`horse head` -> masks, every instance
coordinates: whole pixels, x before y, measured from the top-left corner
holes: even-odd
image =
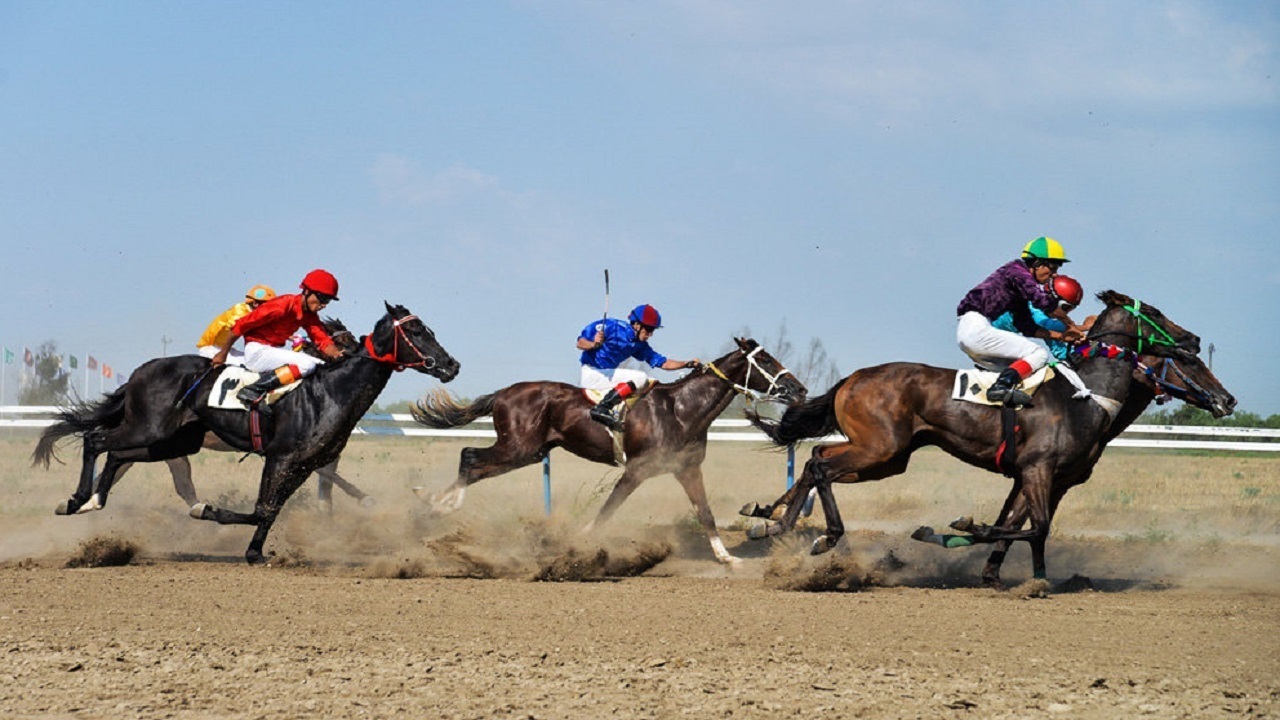
[[[384,302],[388,313],[378,321],[372,333],[364,338],[364,348],[374,360],[392,365],[398,370],[410,368],[448,382],[456,377],[460,368],[459,363],[438,343],[432,330],[416,316],[400,305],[393,306]]]
[[[734,338],[738,348],[717,362],[724,366],[723,371],[714,363],[708,364],[708,369],[731,383],[741,392],[786,402],[798,401],[805,397],[807,389],[787,368],[754,340],[747,338]]]
[[[1090,341],[1110,336],[1117,338],[1116,345],[1135,352],[1137,362],[1135,379],[1159,395],[1166,394],[1210,412],[1217,418],[1233,413],[1237,401],[1225,388],[1199,356],[1200,338],[1173,322],[1157,308],[1114,291],[1104,291],[1097,296],[1107,307],[1088,332]]]

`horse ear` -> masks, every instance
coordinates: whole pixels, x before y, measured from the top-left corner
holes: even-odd
[[[735,337],[734,339],[738,347],[742,350],[746,350],[747,348],[748,339],[740,337]]]
[[[1132,305],[1134,301],[1128,296],[1113,290],[1105,290],[1097,294],[1098,299],[1108,306],[1127,305]]]
[[[388,314],[390,315],[394,315],[394,311],[392,306],[388,302],[384,300],[384,305]]]

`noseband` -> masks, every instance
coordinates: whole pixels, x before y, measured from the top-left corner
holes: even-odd
[[[408,368],[415,368],[420,367],[427,370],[435,368],[437,364],[435,359],[424,354],[405,333],[402,325],[412,320],[419,319],[414,315],[410,315],[393,321],[393,348],[388,354],[382,355],[375,350],[372,340],[372,334],[365,336],[365,349],[373,360],[394,366],[394,370],[398,372]],[[399,347],[401,339],[419,358],[418,362],[406,363],[398,361]]]
[[[763,398],[777,398],[776,390],[779,382],[783,375],[790,374],[789,370],[784,367],[775,375],[768,372],[758,363],[755,356],[764,349],[760,345],[746,354],[747,368],[746,376],[742,384],[738,384],[724,374],[715,364],[710,362],[705,367],[718,377],[731,385],[732,389],[753,401]],[[769,382],[768,388],[763,394],[750,388],[751,374],[753,370],[757,372]]]

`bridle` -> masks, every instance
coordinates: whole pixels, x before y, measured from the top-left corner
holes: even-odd
[[[1094,338],[1113,335],[1135,339],[1137,343],[1136,353],[1142,354],[1145,344],[1159,348],[1167,348],[1175,352],[1179,351],[1187,352],[1183,346],[1155,321],[1142,311],[1141,301],[1135,300],[1132,306],[1128,305],[1120,306],[1137,320],[1137,330],[1133,333],[1128,333],[1118,330],[1109,330],[1093,335]],[[1149,327],[1150,331],[1144,337],[1143,332],[1144,327]]]
[[[743,384],[736,383],[711,362],[705,363],[705,368],[721,379],[730,384],[733,390],[753,401],[763,398],[774,399],[779,396],[776,392],[781,378],[791,372],[785,366],[777,374],[771,374],[760,365],[756,358],[757,354],[763,351],[763,346],[758,346],[746,354],[747,370]],[[767,390],[762,393],[749,387],[753,370],[761,375],[769,384]]]
[[[365,336],[364,341],[365,348],[371,358],[376,361],[393,366],[395,371],[399,372],[407,368],[421,368],[430,370],[436,367],[437,361],[420,350],[407,335],[402,326],[412,320],[418,320],[416,314],[393,320],[393,346],[391,351],[384,355],[378,353],[373,346],[372,333]],[[399,347],[401,339],[419,358],[418,362],[405,363],[398,360]]]

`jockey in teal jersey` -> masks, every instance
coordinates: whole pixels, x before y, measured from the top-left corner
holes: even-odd
[[[1060,338],[1067,328],[1066,324],[1029,303],[1028,306],[1033,322],[1045,332],[1037,331],[1037,336],[1044,340],[1052,356],[1058,361],[1067,361],[1073,345],[1060,339],[1053,339],[1050,333],[1058,333]],[[1083,299],[1083,290],[1077,281],[1065,275],[1055,275],[1050,285],[1053,294],[1059,298],[1061,308],[1068,313],[1073,312]],[[992,321],[992,327],[1010,332],[1018,332],[1012,312],[1006,312]]]
[[[619,367],[624,361],[634,359],[665,370],[674,370],[696,367],[701,363],[696,359],[685,361],[671,360],[653,350],[648,342],[657,328],[661,327],[661,316],[655,308],[646,304],[633,308],[627,320],[606,318],[587,325],[580,333],[576,345],[581,352],[581,387],[591,390],[608,391],[590,413],[591,418],[616,431],[622,426],[611,408],[653,380],[644,370]]]

